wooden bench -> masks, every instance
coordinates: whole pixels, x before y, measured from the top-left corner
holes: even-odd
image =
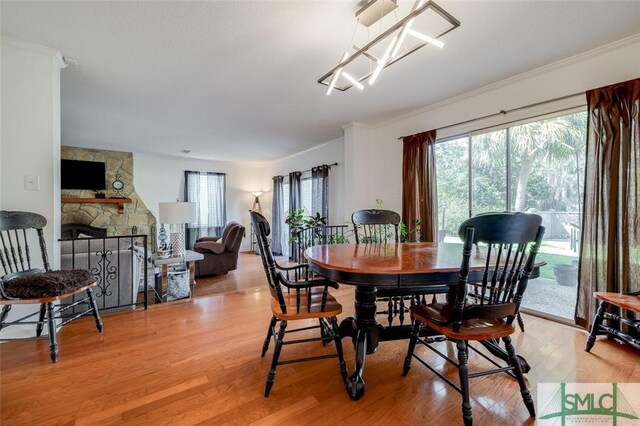
[[[625,318],[616,313],[605,312],[609,306],[615,306],[635,313],[640,315],[640,292],[625,294],[605,292],[595,292],[594,297],[601,302],[593,322],[592,329],[587,341],[585,350],[589,353],[595,343],[597,336],[606,334],[610,339],[617,338],[625,341],[640,349],[640,338],[636,337],[640,334],[640,321],[629,318]],[[627,332],[621,330],[622,323],[636,332],[635,336]],[[605,319],[610,320],[609,325],[603,325]]]

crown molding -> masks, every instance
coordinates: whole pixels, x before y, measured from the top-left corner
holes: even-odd
[[[441,108],[448,105],[481,95],[530,78],[591,58],[596,57],[609,51],[625,47],[635,43],[640,43],[640,33],[611,43],[609,43],[595,48],[543,66],[534,69],[477,89],[472,90],[446,99],[409,112],[374,125],[369,125],[369,128],[375,129]]]
[[[12,38],[4,36],[0,36],[2,44],[19,48],[35,53],[52,56],[56,62],[59,68],[65,68],[68,66],[61,51],[58,49]]]
[[[293,154],[288,155],[284,157],[271,161],[270,164],[274,164],[294,157],[307,153],[314,151],[323,147],[340,141],[344,141],[344,137],[341,137],[325,142],[315,146]]]
[[[341,126],[344,131],[353,128],[367,129],[367,130],[372,128],[373,127],[365,123],[359,122],[354,121],[349,123],[342,126]]]

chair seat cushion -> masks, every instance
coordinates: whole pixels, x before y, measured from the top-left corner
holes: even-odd
[[[473,341],[495,339],[511,335],[515,330],[512,324],[507,323],[504,319],[484,319],[474,318],[463,321],[459,331],[454,331],[453,324],[442,323],[449,317],[449,305],[436,303],[427,305],[415,305],[410,308],[411,317],[425,324],[426,326],[451,339],[458,340],[469,340]]]
[[[66,270],[62,271],[52,271],[18,276],[3,283],[7,296],[12,298],[27,299],[33,299],[51,297],[56,297],[74,292],[94,282],[95,278],[86,270]]]
[[[211,252],[217,254],[222,254],[225,250],[225,246],[223,243],[211,241],[203,241],[197,242],[194,246],[194,250],[198,252]]]

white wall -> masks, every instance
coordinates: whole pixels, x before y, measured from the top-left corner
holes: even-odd
[[[227,221],[239,221],[246,227],[246,237],[243,241],[241,249],[248,250],[250,245],[249,238],[250,221],[248,212],[252,207],[254,199],[250,192],[270,190],[269,182],[265,178],[266,164],[245,162],[237,162],[202,160],[188,158],[134,153],[134,183],[137,193],[152,213],[158,218],[158,203],[179,200],[184,201],[184,170],[226,173],[226,181]],[[267,193],[261,199],[261,204],[264,208],[267,203],[262,199],[267,197]]]
[[[54,49],[22,42],[2,37],[0,42],[1,72],[0,84],[1,98],[0,166],[0,209],[29,211],[41,214],[47,219],[48,224],[44,231],[51,267],[57,269],[59,261],[60,209],[59,171],[60,165],[60,68],[64,67],[60,52]],[[8,317],[9,321],[38,307],[33,305],[14,305]],[[29,326],[27,330],[13,327],[7,328],[5,338],[34,334],[35,327]],[[36,176],[39,180],[39,190],[25,190],[25,176]],[[32,246],[32,258],[36,266],[41,266],[37,244]]]
[[[293,171],[299,171],[308,170],[315,166],[326,164],[332,164],[337,162],[338,166],[332,166],[329,175],[329,224],[335,225],[342,224],[345,219],[345,194],[344,139],[340,138],[319,146],[282,159],[272,163],[267,177],[268,181],[268,185],[272,188],[272,177],[278,175],[287,175]],[[268,219],[270,219],[271,205],[271,194],[269,191],[268,204]],[[264,204],[263,205],[263,210],[267,210]]]
[[[354,178],[349,183],[344,196],[349,202],[349,211],[371,207],[371,198],[382,197],[386,208],[401,212],[401,191],[402,143],[396,138],[456,123],[511,109],[578,93],[583,93],[587,90],[640,77],[640,35],[638,35],[526,73],[393,119],[367,126],[359,124],[345,128],[345,147],[347,151],[345,169]],[[587,103],[582,94],[572,98],[527,109],[527,110],[438,132],[439,138],[552,112]]]

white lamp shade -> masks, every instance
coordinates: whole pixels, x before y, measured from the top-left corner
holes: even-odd
[[[160,223],[167,224],[192,223],[196,222],[197,219],[196,202],[161,202],[159,205],[159,219]]]

